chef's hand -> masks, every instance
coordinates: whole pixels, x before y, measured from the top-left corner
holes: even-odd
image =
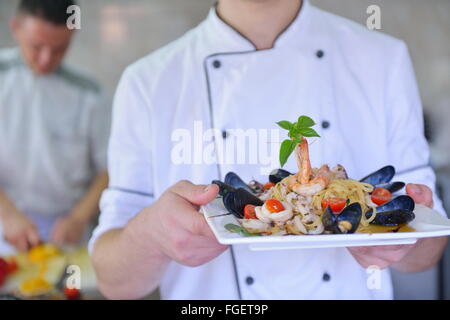
[[[53,227],[50,238],[51,242],[58,246],[61,246],[65,244],[75,244],[79,242],[83,235],[87,225],[88,224],[76,218],[71,215],[68,215],[57,219]]]
[[[198,212],[199,206],[210,202],[215,198],[219,190],[216,185],[195,185],[187,181],[181,181],[165,191],[155,204],[143,210],[139,215],[129,226],[133,228],[133,232],[137,232],[141,241],[145,242],[150,240],[158,249],[163,255],[184,265],[191,266],[196,266],[201,265],[213,259],[222,253],[228,247],[218,243],[203,215]]]
[[[404,245],[377,246],[361,247],[354,247],[348,248],[349,251],[362,267],[366,268],[370,266],[376,266],[383,269],[393,264],[399,263],[417,245],[418,244]],[[414,199],[415,203],[419,203],[431,208],[433,207],[432,191],[427,186],[418,184],[408,184],[406,187],[406,191],[409,196]]]
[[[22,251],[26,251],[30,249],[30,248],[39,244],[41,240],[38,232],[35,226],[22,212],[18,211],[10,211],[2,220],[4,237],[7,242],[14,246],[17,250]]]

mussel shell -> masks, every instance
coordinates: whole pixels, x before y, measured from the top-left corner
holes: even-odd
[[[375,185],[375,187],[380,187],[384,188],[388,190],[392,193],[394,193],[404,188],[405,187],[405,183],[396,181],[397,182],[392,182]]]
[[[269,176],[269,181],[276,184],[285,178],[293,174],[283,169],[276,169],[272,171]]]
[[[395,210],[387,212],[377,213],[375,219],[370,223],[373,224],[385,226],[397,226],[402,224],[406,224],[413,220],[415,218],[415,214],[411,211],[402,209],[397,209],[399,210]]]
[[[244,189],[241,188],[234,191],[231,191],[225,194],[223,198],[223,202],[226,209],[235,216],[240,219],[244,217],[244,209],[247,204],[251,204],[257,206],[261,206],[265,203],[253,194]]]
[[[414,201],[410,196],[406,195],[400,195],[389,201],[377,207],[376,210],[377,213],[393,211],[394,210],[404,210],[413,211],[415,207],[415,203]],[[370,212],[373,210],[369,209],[371,210],[367,211],[366,216],[370,217],[372,213]]]
[[[394,176],[395,174],[395,169],[392,165],[388,165],[376,171],[361,179],[360,182],[362,182],[370,184],[374,186],[390,182]]]
[[[394,226],[407,223],[411,221],[415,218],[413,211],[415,207],[414,200],[410,196],[406,195],[401,195],[384,204],[377,207],[376,210],[377,214],[375,218],[371,223],[372,224],[382,225],[387,226]],[[372,213],[372,208],[365,213],[367,219],[371,217]]]
[[[236,173],[232,172],[228,172],[225,177],[224,182],[224,183],[229,185],[235,188],[236,189],[242,188],[246,190],[251,193],[253,193],[253,191]]]
[[[339,222],[343,221],[347,221],[351,224],[352,228],[346,232],[347,234],[354,233],[357,229],[360,223],[361,218],[362,214],[362,210],[359,203],[352,203],[343,209],[342,212],[337,215],[333,213],[330,207],[327,207],[325,211],[322,216],[322,222],[325,228],[325,230],[330,231],[336,234],[341,234],[343,233],[339,227]]]
[[[215,184],[219,186],[219,194],[220,196],[224,196],[226,194],[231,191],[236,191],[236,188],[233,187],[221,181],[217,180],[213,180],[212,183],[213,184]]]

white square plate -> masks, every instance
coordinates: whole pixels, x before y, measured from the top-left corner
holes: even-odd
[[[404,244],[410,244],[415,243],[417,239],[424,238],[446,236],[450,235],[450,219],[444,218],[437,212],[422,205],[416,205],[414,212],[417,217],[408,225],[415,229],[415,232],[381,233],[328,234],[318,235],[297,235],[275,236],[266,236],[244,237],[237,233],[231,232],[225,229],[225,225],[230,223],[238,225],[240,224],[232,214],[224,215],[228,213],[224,206],[221,198],[218,198],[208,204],[201,207],[201,211],[204,215],[208,223],[219,242],[226,245],[230,245],[247,244],[251,250],[275,250],[309,248],[345,247],[360,246],[391,245]]]

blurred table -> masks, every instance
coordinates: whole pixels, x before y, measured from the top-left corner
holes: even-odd
[[[102,297],[96,286],[96,279],[94,270],[89,257],[86,245],[79,247],[69,247],[60,249],[62,254],[48,260],[47,267],[45,273],[45,279],[50,283],[54,285],[60,280],[63,274],[70,275],[65,272],[68,265],[75,265],[79,267],[81,272],[80,278],[81,284],[81,291],[84,298],[91,299],[98,299]],[[22,282],[37,275],[39,271],[39,266],[35,264],[30,263],[26,253],[20,253],[12,255],[11,248],[0,248],[0,256],[8,258],[12,256],[16,261],[19,266],[18,271],[8,277],[5,283],[0,289],[0,294],[17,293]]]

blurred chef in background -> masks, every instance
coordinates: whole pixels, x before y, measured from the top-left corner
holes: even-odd
[[[58,245],[76,243],[87,233],[89,224],[98,212],[98,200],[109,179],[105,170],[106,156],[105,150],[109,133],[110,114],[106,105],[101,103],[99,86],[95,82],[62,64],[74,34],[66,25],[68,7],[75,4],[73,0],[21,0],[16,15],[11,21],[11,29],[19,48],[0,50],[0,135],[2,139],[0,146],[0,239],[20,250],[26,250],[42,241],[51,241]]]

